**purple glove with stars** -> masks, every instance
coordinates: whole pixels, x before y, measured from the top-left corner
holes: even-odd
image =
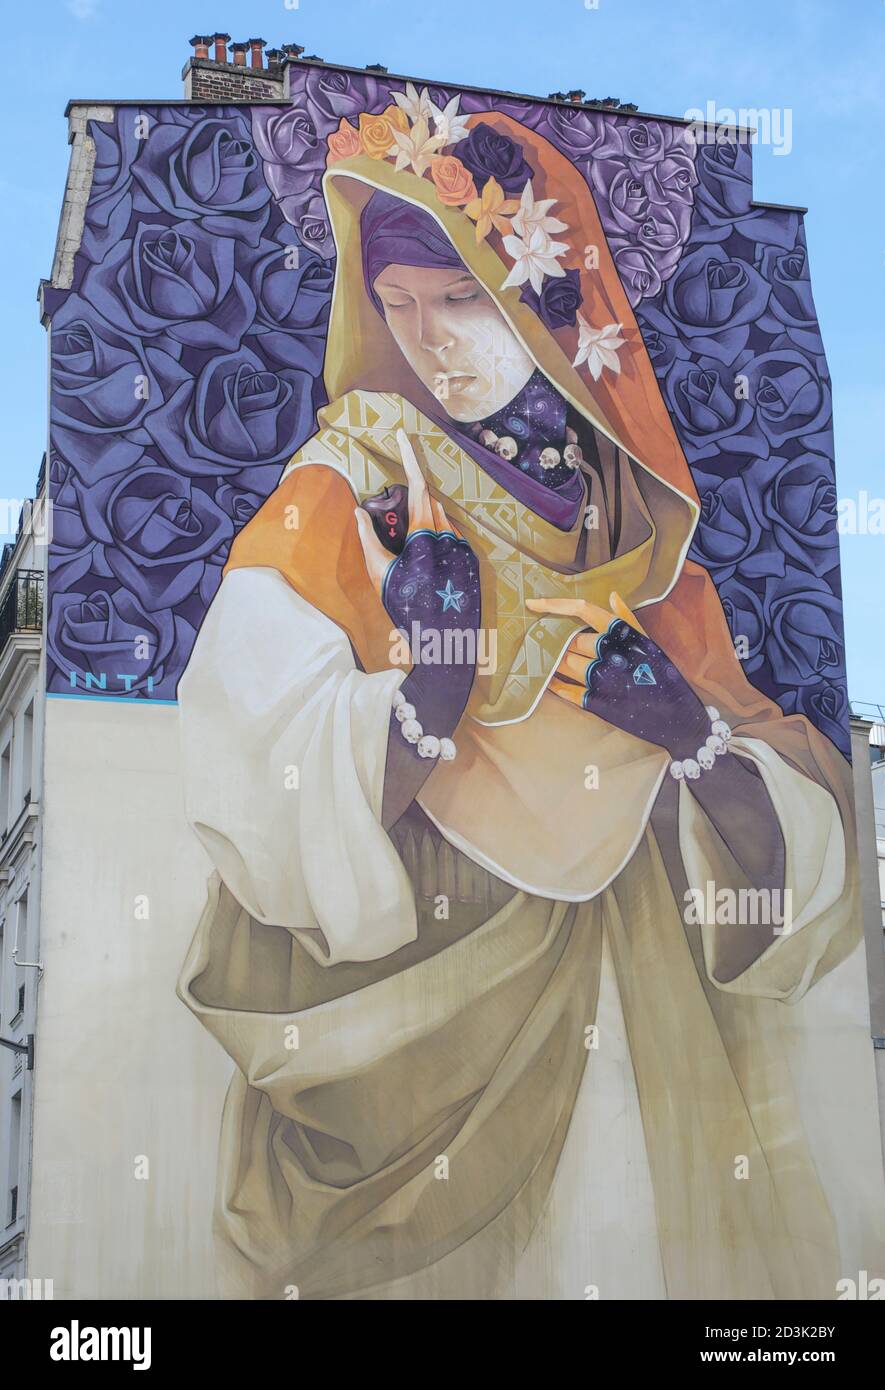
[[[438,737],[450,737],[467,703],[474,677],[481,604],[478,560],[467,542],[455,533],[440,504],[431,497],[410,442],[403,431],[396,432],[408,483],[408,532],[402,542],[402,525],[394,520],[393,503],[404,501],[389,488],[380,499],[370,499],[355,511],[368,572],[395,627],[404,635],[412,653],[413,669],[400,687],[407,702],[414,706],[424,729]],[[391,521],[391,539],[387,541],[388,517]]]
[[[527,606],[535,612],[578,617],[598,631],[577,633],[564,653],[549,689],[628,733],[666,749],[674,760],[692,759],[711,733],[711,720],[704,705],[664,651],[643,632],[631,611],[614,592],[610,600],[614,612],[582,600],[530,600]]]
[[[421,530],[410,532],[400,556],[391,562],[382,585],[381,599],[395,626],[404,634],[412,649],[415,698],[407,697],[430,718],[432,710],[442,716],[457,708],[460,714],[469,695],[475,671],[476,651],[475,635],[480,623],[481,606],[478,563],[467,542],[450,531]]]

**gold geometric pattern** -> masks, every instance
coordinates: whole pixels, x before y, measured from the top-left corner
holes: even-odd
[[[580,598],[607,607],[613,588],[633,607],[662,595],[673,583],[689,516],[679,495],[643,470],[642,489],[650,505],[670,513],[664,518],[652,516],[650,535],[635,547],[590,570],[571,574],[582,537],[584,514],[565,532],[545,521],[494,481],[442,428],[397,393],[353,390],[318,412],[318,431],[294,457],[285,473],[305,464],[327,464],[348,478],[360,502],[405,479],[395,435],[398,428],[406,429],[431,492],[474,550],[480,566],[483,629],[496,635],[497,668],[487,673],[478,669],[467,712],[484,725],[513,722],[527,717],[541,695],[571,637],[585,625],[577,619],[535,615],[526,608],[528,598]],[[662,546],[655,527],[664,519],[672,542]]]

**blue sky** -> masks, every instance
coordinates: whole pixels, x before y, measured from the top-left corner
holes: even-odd
[[[885,115],[885,3],[881,0],[742,0],[599,0],[595,10],[580,0],[457,0],[420,4],[413,0],[166,0],[44,0],[43,4],[8,7],[3,19],[7,57],[3,88],[7,137],[0,186],[5,216],[0,224],[6,331],[1,347],[6,429],[3,490],[7,496],[30,495],[45,444],[46,346],[35,303],[38,281],[50,272],[68,153],[64,107],[69,98],[176,98],[182,94],[181,73],[192,33],[230,32],[235,40],[261,35],[273,46],[295,41],[332,62],[358,66],[383,61],[392,72],[538,94],[580,86],[591,97],[616,96],[651,112],[681,115],[690,107],[777,108],[792,111],[792,151],[782,156],[759,146],[754,152],[756,198],[810,207],[806,225],[815,297],[834,384],[838,489],[840,497],[885,497],[885,390],[882,322],[885,318],[885,162],[881,132]],[[885,702],[885,645],[882,624],[885,535],[842,536],[849,689],[852,699]]]

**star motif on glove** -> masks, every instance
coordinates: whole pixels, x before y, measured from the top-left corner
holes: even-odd
[[[443,599],[443,613],[453,609],[460,614],[461,610],[461,601],[464,597],[464,591],[458,591],[454,590],[451,579],[449,579],[444,590],[436,590],[437,595]]]

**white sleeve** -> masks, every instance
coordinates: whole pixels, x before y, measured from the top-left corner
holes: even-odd
[[[187,816],[231,892],[256,921],[288,928],[322,964],[379,959],[417,938],[413,892],[401,861],[380,821],[392,695],[405,675],[395,668],[370,676],[357,669],[348,638],[339,627],[305,601],[275,569],[243,568],[228,573],[206,616],[178,692]]]
[[[789,765],[774,749],[760,739],[734,736],[730,749],[754,764],[765,785],[781,830],[785,851],[784,891],[776,909],[765,916],[765,902],[740,870],[721,837],[685,784],[679,786],[679,841],[688,884],[705,898],[712,886],[713,896],[723,887],[744,895],[747,908],[758,913],[746,920],[777,923],[774,940],[742,973],[726,983],[716,978],[717,928],[708,911],[701,913],[701,934],[708,979],[719,989],[729,993],[756,995],[792,1002],[801,997],[812,982],[833,936],[843,925],[851,909],[850,896],[845,893],[847,861],[845,835],[836,800],[830,792]]]

